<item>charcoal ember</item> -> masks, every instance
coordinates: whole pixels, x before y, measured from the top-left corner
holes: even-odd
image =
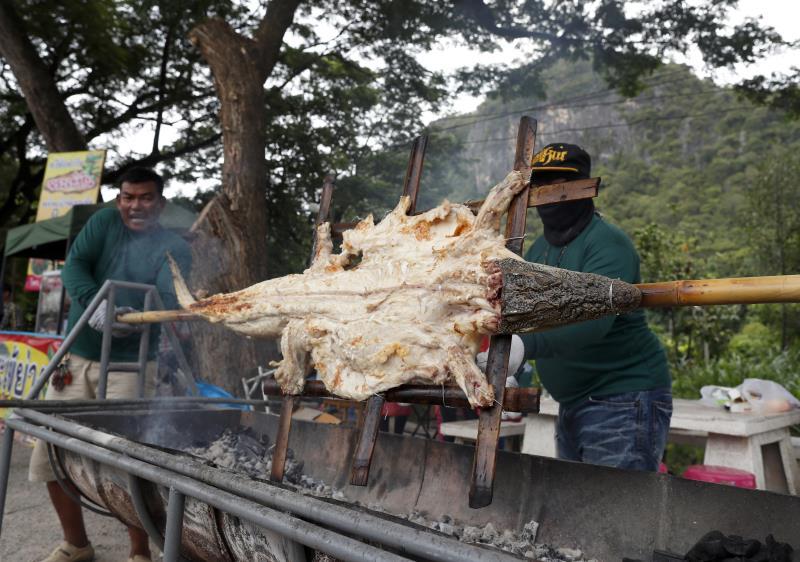
[[[539,523],[535,521],[529,521],[523,528],[521,536],[522,540],[526,541],[532,544],[534,543],[538,532]]]
[[[371,510],[401,517],[416,525],[433,530],[467,543],[474,543],[501,550],[529,559],[534,559],[544,562],[586,562],[580,549],[558,548],[549,545],[536,543],[539,524],[535,521],[529,521],[519,533],[504,528],[499,530],[490,522],[483,526],[461,525],[449,515],[444,515],[437,519],[431,518],[418,511],[400,514],[389,512],[379,503],[370,503],[365,506]],[[244,474],[252,478],[264,479],[270,472],[274,447],[270,447],[268,440],[261,438],[248,428],[226,429],[215,441],[184,449],[187,453],[200,457],[218,466]],[[304,463],[297,458],[292,450],[287,449],[284,482],[294,485],[298,492],[317,497],[330,498],[340,501],[348,501],[342,490],[332,487],[303,473]],[[361,506],[359,502],[350,501],[355,506]]]
[[[481,542],[492,543],[497,537],[497,531],[492,523],[488,523],[482,530],[481,538]]]
[[[473,526],[465,526],[463,532],[460,539],[464,542],[468,542],[472,543],[476,542],[480,542],[483,536],[483,531],[481,528]]]
[[[340,562],[340,560],[328,554],[323,553],[319,551],[315,551],[313,556],[312,562]]]
[[[583,559],[583,554],[580,549],[566,548],[558,548],[557,552],[562,555],[565,559],[570,560],[579,560]]]

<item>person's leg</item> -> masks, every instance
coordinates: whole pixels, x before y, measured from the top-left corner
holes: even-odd
[[[394,421],[394,433],[402,435],[404,433],[404,429],[408,418],[409,417],[404,415],[402,416],[395,416]]]
[[[57,481],[49,460],[47,452],[47,443],[41,440],[37,440],[31,457],[29,469],[29,480],[33,482],[42,482],[46,484],[47,491],[60,523],[64,540],[73,546],[81,548],[86,547],[89,543],[82,514],[82,508],[65,492]],[[56,389],[54,384],[49,384],[44,399],[49,400],[75,400],[91,398],[88,387],[87,378],[88,361],[72,354],[67,361],[67,366],[72,376],[71,384],[66,385],[61,389]],[[74,490],[76,496],[78,490]]]
[[[63,532],[64,540],[77,547],[81,548],[87,546],[89,542],[86,532],[82,512],[82,508],[65,492],[57,481],[46,482],[48,494],[57,514]],[[77,495],[77,490],[73,491]]]
[[[655,459],[655,470],[657,470],[664,456],[668,437],[673,407],[671,388],[664,388],[662,389],[656,389],[648,392],[648,400],[650,404],[648,409],[650,430],[648,435],[650,439],[647,446],[650,450],[651,457]]]
[[[636,470],[657,471],[665,445],[671,413],[671,396],[668,389],[654,390],[593,397],[577,407],[574,416],[574,427],[578,438],[581,461],[588,463]]]
[[[556,422],[556,446],[557,458],[575,461],[582,461],[579,448],[578,437],[574,431],[573,425],[570,421],[572,416],[569,409],[560,406],[558,416]]]
[[[106,395],[107,399],[114,399],[137,398],[137,378],[135,373],[125,372],[109,372]],[[149,545],[149,538],[146,532],[137,527],[127,526],[130,542],[130,558],[138,555],[149,559],[151,555]],[[155,377],[157,370],[157,364],[154,360],[147,363],[147,371],[145,379],[145,396],[150,397],[154,395],[155,389]],[[99,364],[95,362],[93,366],[92,379],[95,385],[99,380]]]
[[[128,526],[127,528],[130,540],[130,547],[129,556],[132,558],[138,555],[150,559],[151,555],[149,544],[149,539],[147,533],[143,530],[136,527]]]

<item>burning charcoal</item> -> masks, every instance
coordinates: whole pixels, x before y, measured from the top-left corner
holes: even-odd
[[[582,551],[578,549],[563,548],[559,548],[555,551],[566,560],[570,562],[576,561],[581,559],[583,555]]]
[[[690,550],[686,555],[686,559],[692,562],[709,562],[727,557],[727,554],[721,542],[726,538],[720,531],[711,531],[702,537]]]
[[[483,530],[481,528],[472,526],[466,526],[462,535],[461,540],[464,542],[479,542],[483,534]]]
[[[327,554],[317,551],[314,552],[313,562],[339,562],[337,559]]]
[[[524,527],[522,533],[522,539],[532,544],[534,544],[538,532],[539,522],[532,520],[527,523]]]
[[[761,548],[761,544],[758,540],[752,539],[748,540],[736,535],[730,535],[722,540],[722,546],[730,555],[740,557],[749,557],[755,554]]]
[[[451,515],[444,515],[435,521],[416,510],[405,514],[392,514],[403,518],[416,525],[435,530],[464,542],[489,545],[513,554],[548,562],[583,562],[581,550],[565,549],[557,551],[548,545],[535,544],[538,527],[537,521],[529,521],[519,534],[507,529],[498,530],[491,522],[482,527],[460,525]],[[228,429],[221,433],[213,442],[198,444],[184,451],[190,454],[199,457],[214,465],[241,473],[253,478],[263,479],[270,473],[274,446],[269,446],[269,441],[257,435],[249,428],[239,428],[234,430]],[[312,496],[330,498],[340,501],[348,501],[343,491],[332,487],[303,473],[304,463],[295,457],[293,450],[287,449],[284,481],[297,487],[298,492]],[[385,512],[380,503],[368,503],[369,510]],[[357,501],[349,501],[354,506],[364,505]]]
[[[512,549],[515,542],[515,534],[511,530],[505,529],[502,534],[495,542],[499,547],[506,549]]]
[[[541,544],[535,544],[534,547],[534,557],[538,560],[556,560],[561,559],[555,549],[547,545]]]
[[[497,531],[492,523],[489,523],[483,528],[481,538],[482,542],[490,543],[496,539],[497,535]]]

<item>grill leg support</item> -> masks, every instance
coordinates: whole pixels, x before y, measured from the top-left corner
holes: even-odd
[[[2,448],[0,450],[0,536],[2,536],[2,527],[6,496],[10,471],[10,466],[12,449],[14,437],[14,430],[6,425],[3,434]]]
[[[180,550],[183,518],[185,501],[185,495],[178,491],[174,488],[170,488],[167,512],[166,534],[164,548],[164,562],[177,562]]]

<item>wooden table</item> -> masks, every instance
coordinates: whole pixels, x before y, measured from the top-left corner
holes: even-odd
[[[473,420],[467,420],[447,422],[441,423],[439,431],[442,435],[454,437],[457,443],[463,443],[467,441],[476,441],[478,433],[478,419]],[[501,421],[499,437],[507,437],[520,436],[524,434],[526,430],[524,420],[519,422],[505,421]]]
[[[706,406],[695,400],[675,399],[673,403],[673,414],[670,428],[669,441],[694,444],[705,444],[704,464],[724,466],[744,470],[754,474],[758,488],[793,494],[797,494],[800,487],[800,474],[793,449],[789,428],[793,425],[800,424],[800,410],[795,409],[785,413],[763,415],[752,413],[730,413],[721,408]],[[523,453],[555,457],[555,423],[558,412],[558,404],[551,398],[542,396],[539,415],[529,414],[525,421],[526,428],[522,446]]]

